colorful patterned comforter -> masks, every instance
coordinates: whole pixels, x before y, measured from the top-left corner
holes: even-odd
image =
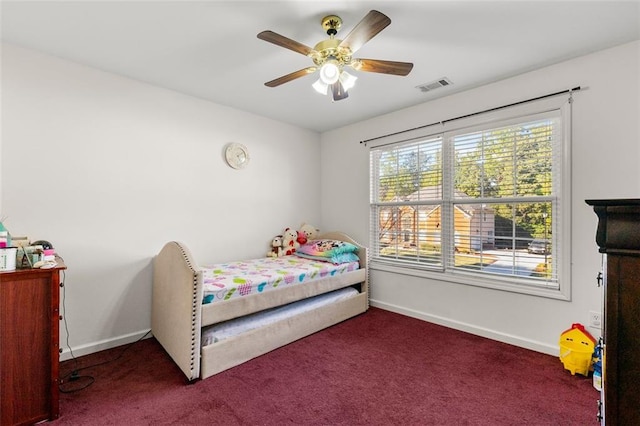
[[[329,276],[357,270],[359,266],[358,262],[343,263],[336,265],[331,263],[307,259],[294,256],[284,256],[277,258],[270,257],[243,261],[229,262],[207,266],[203,266],[204,304],[221,302],[231,299],[264,292],[286,286],[298,285]]]

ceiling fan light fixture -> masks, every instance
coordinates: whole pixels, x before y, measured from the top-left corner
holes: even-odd
[[[311,86],[319,93],[325,95],[332,94],[334,102],[348,97],[348,90],[353,87],[357,78],[342,69],[348,67],[356,71],[405,76],[409,74],[413,67],[413,63],[371,59],[360,59],[352,57],[362,46],[374,37],[391,23],[391,19],[377,10],[370,10],[343,39],[335,38],[342,24],[342,19],[335,15],[324,16],[321,23],[329,38],[321,41],[312,48],[304,44],[269,30],[258,33],[257,38],[306,56],[313,61],[314,65],[285,75],[264,84],[268,87],[276,87],[309,74],[318,71],[319,79]]]
[[[329,85],[323,82],[321,78],[319,78],[312,86],[317,92],[323,95],[327,95],[328,91]]]
[[[324,83],[328,85],[336,83],[340,77],[340,68],[337,59],[329,59],[324,63],[320,69],[320,78]]]
[[[332,85],[331,84],[331,89],[333,101],[335,102],[340,100],[345,99],[349,96],[347,91],[345,89],[340,81],[339,81]]]
[[[357,77],[345,71],[343,71],[340,75],[339,79],[343,86],[345,91],[347,91],[354,87]]]

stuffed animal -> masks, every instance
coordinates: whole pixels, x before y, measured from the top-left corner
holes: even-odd
[[[268,254],[267,252],[267,257],[281,257],[283,254],[283,250],[282,243],[283,239],[282,235],[277,235],[272,239],[271,246],[271,250]]]
[[[301,245],[305,244],[309,241],[315,239],[319,234],[319,230],[315,226],[303,223],[298,231],[298,236],[297,240]]]
[[[297,232],[297,237],[296,241],[301,245],[302,245],[306,244],[307,240],[307,237],[305,233],[299,230],[295,232]]]
[[[290,228],[286,228],[283,234],[283,245],[282,243],[283,251],[283,255],[290,255],[294,253],[300,246],[297,240],[297,235],[298,237],[297,231]]]

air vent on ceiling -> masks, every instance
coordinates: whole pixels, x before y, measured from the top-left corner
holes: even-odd
[[[448,78],[444,77],[437,80],[417,86],[416,88],[423,92],[429,92],[431,91],[439,88],[448,86],[454,84]]]

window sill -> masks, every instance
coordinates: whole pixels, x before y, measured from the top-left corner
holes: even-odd
[[[563,291],[563,286],[559,289],[550,289],[524,283],[515,283],[507,277],[492,276],[491,278],[480,278],[476,275],[463,272],[448,272],[448,273],[416,268],[395,266],[373,260],[369,264],[371,270],[375,270],[416,277],[465,285],[469,285],[473,286],[534,296],[566,301],[571,301],[569,292]]]

